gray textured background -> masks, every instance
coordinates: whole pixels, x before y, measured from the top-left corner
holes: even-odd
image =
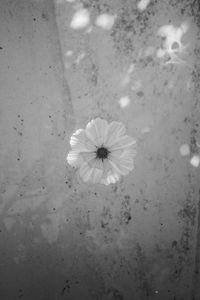
[[[199,169],[192,166],[188,157],[181,157],[179,150],[181,143],[188,143],[193,154],[199,150],[197,144],[200,140],[199,125],[200,108],[199,97],[200,89],[199,16],[198,1],[153,1],[143,13],[138,11],[135,0],[85,0],[81,3],[91,12],[91,25],[99,14],[106,12],[117,14],[112,30],[106,30],[92,25],[92,31],[71,29],[69,25],[75,10],[73,4],[66,1],[34,0],[0,0],[0,184],[0,300],[37,300],[41,299],[56,300],[142,300],[146,299],[173,300],[200,300],[199,254],[200,246],[199,208],[200,194],[199,184],[200,180]],[[134,171],[114,185],[107,186],[84,184],[80,181],[75,170],[66,163],[66,155],[70,149],[69,138],[76,129],[85,127],[90,120],[97,116],[107,119],[121,121],[126,125],[128,134],[137,139],[137,153]],[[146,57],[143,52],[149,47],[159,48],[163,40],[155,34],[159,27],[170,22],[178,26],[185,20],[191,25],[183,40],[190,45],[183,57],[187,64],[162,66],[155,53]],[[130,84],[123,88],[120,83],[131,63],[135,66],[131,79],[131,84],[141,80],[139,92],[132,90]],[[128,95],[131,101],[129,106],[123,109],[119,105],[119,98]],[[141,131],[146,127],[151,128],[147,134]],[[70,57],[64,54],[70,50],[74,51]]]

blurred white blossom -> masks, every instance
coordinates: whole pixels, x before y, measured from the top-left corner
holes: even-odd
[[[85,27],[89,24],[90,20],[90,14],[88,10],[82,8],[78,10],[73,16],[71,21],[70,26],[73,29],[81,29]]]

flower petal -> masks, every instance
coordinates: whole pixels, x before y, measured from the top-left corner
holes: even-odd
[[[128,148],[128,147],[122,150],[114,150],[112,153],[114,156],[117,155],[118,152],[121,151],[120,156],[120,158],[124,158],[124,156],[127,160],[129,156],[130,159],[132,159],[136,156],[137,152],[135,148],[133,147]]]
[[[109,185],[111,183],[117,183],[115,182],[119,181],[120,177],[118,174],[114,173],[110,170],[107,174],[108,175],[104,178],[102,178],[101,183],[107,185]]]
[[[68,164],[74,167],[79,167],[83,162],[84,161],[82,157],[79,152],[74,151],[70,151],[68,154],[66,159],[67,159]]]
[[[108,131],[108,126],[107,121],[99,118],[95,118],[97,119],[93,120],[87,124],[86,131],[86,136],[97,146],[98,146],[102,145],[105,141],[107,137]]]
[[[78,167],[81,166],[82,163],[87,162],[90,166],[90,163],[95,157],[94,153],[90,152],[80,153],[77,151],[72,150],[68,153],[67,157],[67,161],[70,165],[74,167]]]
[[[120,138],[118,137],[109,149],[111,151],[113,151],[126,148],[127,147],[134,147],[136,144],[136,140],[131,137],[127,135],[121,137]]]
[[[86,136],[85,131],[86,130],[80,129],[79,129],[72,135],[70,140],[70,144],[73,150],[80,152],[90,152],[95,150],[97,148],[90,142]]]
[[[101,180],[103,175],[103,168],[102,163],[99,159],[99,161],[96,161],[96,165],[94,169],[93,167],[93,171],[92,178],[91,178],[93,183],[100,183]]]
[[[84,162],[81,166],[79,170],[79,173],[81,177],[84,182],[87,182],[91,175],[92,170],[89,166],[87,162]]]
[[[109,163],[111,164],[113,171],[114,172],[118,174],[125,175],[127,175],[134,167],[133,158],[129,156],[124,156],[126,157],[121,156],[121,157],[111,154],[109,157]]]
[[[119,181],[120,177],[119,175],[110,171],[107,177],[107,184],[114,183],[118,181]]]
[[[101,145],[104,144],[107,138],[108,132],[108,124],[106,120],[100,119],[96,119],[96,124],[98,131],[99,136],[99,140]]]
[[[94,152],[83,152],[82,154],[81,152],[81,156],[83,157],[84,162],[87,162],[88,163],[90,167],[92,167],[94,163],[94,160],[96,156]]]
[[[86,182],[99,183],[101,180],[103,174],[103,170],[100,165],[100,162],[96,162],[98,161],[95,159],[93,159],[93,165],[91,168],[87,162],[85,162],[83,163],[80,168],[79,173],[85,183]]]
[[[105,161],[104,159],[103,168],[103,173],[101,181],[102,184],[109,185],[110,183],[114,183],[120,179],[119,173],[118,175],[115,171],[114,173],[111,165],[112,164],[110,164],[108,159],[106,159]]]
[[[105,146],[110,147],[117,140],[123,135],[125,134],[126,130],[125,126],[120,122],[114,121],[108,125],[108,133],[107,138],[105,142]]]

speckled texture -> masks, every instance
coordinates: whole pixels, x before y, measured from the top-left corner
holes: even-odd
[[[200,259],[199,182],[199,168],[194,168],[189,161],[190,157],[181,157],[179,150],[181,144],[189,143],[191,154],[199,152],[200,135],[199,128],[200,103],[199,31],[200,19],[198,1],[161,1],[152,0],[144,12],[138,12],[137,1],[129,0],[102,1],[84,0],[82,6],[90,11],[92,27],[74,31],[68,26],[76,8],[75,2],[42,0],[5,0],[0,2],[0,61],[1,65],[0,86],[0,236],[0,299],[5,300],[23,299],[28,300],[59,300],[63,299],[72,300],[200,300],[199,275]],[[116,184],[107,186],[84,184],[77,175],[76,170],[66,164],[66,155],[70,149],[69,138],[76,129],[84,127],[94,117],[101,117],[111,121],[120,121],[125,124],[129,135],[137,139],[137,152],[134,171],[124,177]],[[162,39],[155,34],[160,26],[170,23],[179,26],[185,20],[190,24],[189,31],[184,37],[184,42],[190,44],[183,57],[187,64],[162,66],[154,51],[162,45]],[[112,30],[106,30],[92,25],[96,17],[103,13],[117,14]],[[120,97],[129,97],[130,105],[122,109],[119,104]],[[131,64],[133,69],[130,75],[130,82],[124,85],[122,83]],[[150,54],[144,55],[147,48]],[[71,50],[72,54],[66,55]]]

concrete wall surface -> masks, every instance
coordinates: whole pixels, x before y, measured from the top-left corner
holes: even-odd
[[[7,300],[62,300],[200,300],[200,183],[199,163],[200,139],[200,7],[198,1],[160,0],[45,0],[0,0],[0,235],[0,300]],[[105,118],[108,122],[119,121],[126,125],[127,133],[137,140],[137,152],[134,170],[114,184],[108,185],[85,183],[77,176],[78,170],[66,163],[66,156],[70,149],[70,137],[78,128],[84,128],[90,120],[97,117]]]

